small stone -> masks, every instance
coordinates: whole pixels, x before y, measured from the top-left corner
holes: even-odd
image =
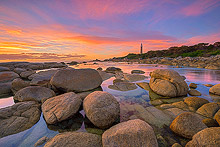
[[[193,83],[191,83],[190,82],[189,87],[192,88],[196,89],[197,88],[197,84]]]
[[[40,146],[41,145],[47,142],[49,139],[49,138],[45,136],[41,138],[34,144],[34,147]]]
[[[198,91],[194,89],[190,89],[188,92],[189,95],[194,96],[201,96],[202,94]]]

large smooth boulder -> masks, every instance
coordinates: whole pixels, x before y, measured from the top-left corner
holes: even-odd
[[[207,103],[209,103],[209,101],[205,99],[197,97],[188,97],[183,101],[190,107],[192,107],[196,110],[203,105]]]
[[[84,100],[83,103],[83,107],[86,115],[91,122],[96,126],[100,128],[105,128],[109,127],[119,118],[120,114],[120,105],[118,101],[110,94],[106,92],[100,91],[95,91],[87,96]]]
[[[183,77],[179,75],[179,73],[173,70],[165,69],[157,69],[150,73],[151,78],[149,84],[151,89],[156,93],[163,96],[168,97],[174,97],[183,96],[187,95],[188,91],[188,86],[186,82],[185,82]]]
[[[40,105],[37,102],[31,101],[27,102],[20,102],[8,107],[0,109],[0,138],[6,136],[20,132],[30,128],[35,124],[37,123],[40,118],[41,112],[39,109]]]
[[[10,71],[2,71],[4,72],[0,72],[0,83],[9,82],[10,82],[19,77],[19,75],[14,72]]]
[[[17,78],[13,80],[11,86],[12,84],[11,89],[14,94],[18,91],[26,87],[30,86],[30,81],[25,81],[19,78]]]
[[[93,69],[62,69],[55,73],[55,74],[51,79],[50,84],[59,90],[67,92],[73,91],[76,92],[81,92],[91,90],[96,88],[101,85],[102,81],[102,79],[98,72],[99,71],[97,71]]]
[[[218,85],[214,85],[214,86],[210,88],[209,92],[215,95],[220,95],[220,84],[216,84]]]
[[[170,129],[177,134],[186,138],[187,138],[191,139],[196,133],[208,127],[203,123],[201,118],[197,115],[191,112],[185,112],[176,117],[172,123],[171,122]]]
[[[48,88],[37,86],[30,86],[26,87],[22,89],[17,92],[16,93],[14,97],[15,100],[22,101],[36,101],[41,102],[42,99],[45,99],[50,98],[55,96],[55,92],[52,90]]]
[[[143,121],[139,119],[134,119],[136,120],[128,120],[130,121],[120,123],[112,127],[104,132],[102,136],[102,141],[103,147],[158,147],[158,145],[157,140],[152,127],[150,125]]]
[[[205,104],[202,106],[196,111],[197,113],[206,117],[213,118],[214,114],[220,109],[219,105],[216,103],[208,103],[206,104]]]
[[[67,93],[57,96],[47,99],[42,105],[42,111],[45,119],[48,124],[54,124],[58,122],[60,122],[69,118],[78,112],[82,102],[82,99],[79,97],[74,92],[70,92],[68,93]]]
[[[207,128],[201,131],[194,135],[191,141],[186,144],[186,147],[219,147],[220,145],[220,127],[210,127],[212,128]]]
[[[44,147],[102,147],[102,145],[101,136],[89,133],[83,132],[66,132],[57,135],[51,139],[46,143]]]

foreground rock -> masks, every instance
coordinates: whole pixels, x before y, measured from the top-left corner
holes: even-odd
[[[205,104],[202,106],[196,111],[197,113],[206,117],[213,118],[215,113],[220,109],[218,108],[220,108],[218,104],[214,103],[208,103],[206,104]]]
[[[134,119],[136,120],[132,120],[125,122],[120,123],[112,127],[103,133],[102,138],[103,147],[115,147],[113,146],[122,147],[158,147],[158,145],[157,140],[152,127],[150,125],[143,121],[139,119]]]
[[[48,124],[54,124],[58,122],[60,122],[67,119],[77,113],[79,109],[82,102],[81,98],[76,95],[75,93],[71,92],[67,93],[66,93],[46,100],[42,105],[42,111],[45,119]]]
[[[11,70],[7,67],[4,67],[0,66],[0,72],[5,71],[9,71]]]
[[[37,103],[33,101],[28,101],[30,102],[20,102],[8,107],[0,109],[0,138],[5,136],[17,133],[25,130],[32,127],[35,123],[37,123],[40,118],[41,112],[39,109],[40,105]]]
[[[220,97],[220,84],[216,84],[218,85],[214,85],[214,86],[210,88],[209,92],[215,95],[219,95]]]
[[[207,128],[199,132],[193,136],[192,141],[188,142],[186,145],[186,147],[219,147],[220,145],[220,127],[213,127],[211,128]]]
[[[191,139],[196,133],[208,127],[202,122],[202,119],[195,114],[191,112],[185,112],[176,117],[174,121],[171,123],[170,128],[171,130],[177,134],[186,138],[187,138]]]
[[[99,71],[97,71],[93,69],[62,69],[55,73],[50,82],[50,84],[59,90],[67,92],[73,91],[76,92],[81,92],[91,90],[96,88],[101,85],[102,81],[102,79],[98,72]]]
[[[102,147],[102,143],[101,138],[99,135],[91,134],[92,133],[78,132],[64,132],[66,133],[59,134],[57,135],[46,143],[44,147],[75,147]]]
[[[23,72],[19,75],[23,78],[28,79],[29,77],[30,76],[36,73],[37,72],[33,70],[30,70]]]
[[[149,84],[151,89],[156,93],[163,96],[170,97],[174,97],[183,96],[187,95],[188,91],[188,86],[184,80],[184,78],[178,74],[179,73],[173,70],[163,69],[158,69],[150,73],[151,78]]]
[[[99,91],[95,91],[87,96],[84,100],[83,103],[83,107],[86,115],[91,122],[96,126],[100,128],[105,128],[109,127],[119,118],[120,112],[120,106],[117,100],[110,94],[106,92]]]
[[[2,71],[4,72],[0,72],[0,83],[10,82],[19,77],[19,75],[14,72],[10,71]]]
[[[107,87],[114,90],[123,91],[128,91],[132,90],[137,89],[137,87],[134,83],[124,82],[117,82],[112,85],[110,85]]]
[[[28,86],[30,87],[26,87],[20,90],[15,94],[14,99],[20,101],[36,101],[41,102],[42,99],[47,99],[51,97],[55,96],[55,95],[54,91],[48,88],[37,86]]]

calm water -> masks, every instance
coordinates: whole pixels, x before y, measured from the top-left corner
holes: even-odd
[[[20,133],[4,137],[0,139],[0,147],[7,146],[33,146],[35,142],[39,139],[44,136],[52,137],[60,132],[67,131],[85,131],[95,133],[104,131],[97,128],[95,128],[84,116],[83,110],[76,117],[64,122],[56,127],[52,125],[48,126],[45,122],[42,115],[38,123],[37,123],[31,128]],[[83,64],[71,67],[78,68],[92,68],[96,69],[101,66],[104,70],[108,67],[113,66],[121,68],[125,73],[129,73],[133,70],[137,69],[145,71],[145,75],[149,77],[149,73],[156,69],[172,69],[178,71],[182,75],[186,77],[186,81],[188,84],[192,82],[199,84],[197,90],[202,93],[202,97],[207,99],[210,101],[220,101],[220,97],[209,96],[209,88],[201,84],[220,84],[220,70],[214,70],[194,68],[175,68],[171,66],[161,65],[134,64],[104,62],[106,63],[90,64]],[[112,77],[101,84],[103,91],[106,91],[114,95],[121,105],[121,110],[126,105],[132,105],[136,104],[145,107],[151,106],[149,103],[150,99],[149,96],[149,92],[138,87],[137,89],[125,92],[109,89],[107,85],[112,85],[114,77]],[[0,108],[6,107],[14,104],[13,97],[9,97],[5,98],[0,98]],[[121,121],[125,120],[132,114],[121,111]],[[149,82],[149,78],[146,79],[138,82]],[[68,124],[70,125],[63,125]]]

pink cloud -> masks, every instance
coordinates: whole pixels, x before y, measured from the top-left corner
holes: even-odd
[[[182,14],[186,16],[197,16],[205,13],[213,9],[214,8],[218,7],[220,5],[219,1],[220,3],[220,0],[197,0],[191,4],[190,5],[183,8],[180,12]]]

